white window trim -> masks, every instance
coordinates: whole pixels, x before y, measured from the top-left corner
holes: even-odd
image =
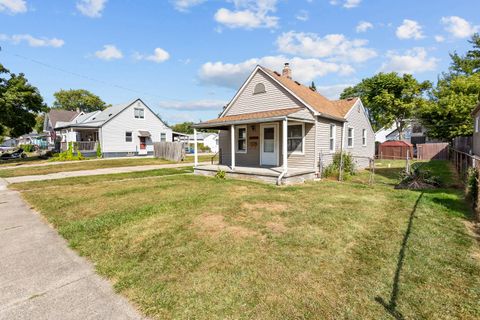
[[[132,143],[133,141],[133,132],[131,131],[125,131],[125,137],[124,135],[125,143]],[[127,133],[130,133],[131,141],[127,141]]]
[[[160,142],[166,142],[167,140],[167,134],[165,132],[161,132],[160,135]],[[162,136],[164,136],[165,140],[162,140]]]
[[[347,148],[354,148],[354,139],[355,135],[354,128],[352,127],[347,127],[347,131],[346,140],[347,140],[346,142]],[[348,144],[349,137],[348,136],[348,130],[351,129],[352,129],[352,144],[350,147]]]
[[[330,133],[330,128],[334,127],[333,128],[333,133],[332,131],[333,136],[333,149],[330,149],[330,142],[332,139],[332,137],[329,136],[329,141],[328,139],[329,145],[329,152],[331,153],[335,153],[336,147],[336,125],[332,123],[331,122],[329,129],[329,135]]]
[[[477,132],[478,134],[480,127],[479,129],[480,116],[476,116],[475,119],[475,132]]]
[[[288,124],[287,126],[301,125],[302,127],[302,151],[288,151],[289,156],[290,155],[304,155],[305,153],[305,123],[301,122],[288,122]],[[287,135],[287,141],[288,139],[288,133]],[[288,150],[288,146],[287,149]],[[288,131],[288,128],[287,129]]]
[[[141,107],[134,107],[134,118],[137,119],[145,119],[145,109]],[[137,110],[142,110],[143,112],[143,117],[136,117],[135,112]]]
[[[247,153],[248,149],[248,129],[246,125],[235,126],[235,147],[236,153]],[[238,147],[239,134],[238,132],[240,128],[244,128],[245,130],[245,150],[239,150]]]
[[[367,131],[366,129],[362,129],[362,145],[364,147],[368,146],[367,145]],[[364,140],[365,142],[364,144],[363,142]]]

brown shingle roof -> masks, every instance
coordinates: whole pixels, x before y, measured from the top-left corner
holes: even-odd
[[[321,113],[335,117],[343,118],[357,100],[358,98],[347,100],[341,100],[331,101],[317,92],[313,91],[309,88],[286,77],[278,75],[277,73],[262,66],[261,69],[273,77],[296,95],[306,103],[312,107],[317,111]]]
[[[52,109],[48,114],[51,123],[53,128],[55,128],[55,126],[58,121],[63,122],[69,122],[73,120],[79,113],[80,112],[65,110]]]
[[[234,121],[238,121],[254,119],[263,119],[277,117],[286,116],[296,112],[302,110],[302,108],[290,108],[286,109],[281,109],[269,111],[258,112],[243,114],[226,116],[215,119],[210,120],[200,123],[203,124],[220,124]]]

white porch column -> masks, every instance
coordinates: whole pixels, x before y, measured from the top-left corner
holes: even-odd
[[[288,170],[288,150],[287,146],[288,138],[288,122],[287,118],[285,118],[282,123],[282,146],[283,168],[284,172]]]
[[[231,168],[233,172],[235,169],[235,126],[233,125],[231,125],[230,133],[231,139]]]
[[[194,167],[197,167],[198,165],[198,158],[197,135],[197,130],[198,129],[194,128]]]

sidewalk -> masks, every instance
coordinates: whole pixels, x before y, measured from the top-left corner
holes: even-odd
[[[66,178],[73,177],[88,176],[110,174],[136,172],[146,171],[159,169],[166,168],[176,168],[193,166],[193,163],[182,163],[178,164],[177,163],[173,164],[151,165],[139,166],[119,167],[111,168],[107,168],[88,170],[71,171],[63,172],[53,173],[42,175],[21,176],[17,177],[5,178],[3,179],[8,183],[17,183],[34,181],[49,180]],[[203,162],[198,165],[205,164],[210,164],[207,162]]]
[[[67,247],[67,243],[58,235],[56,231],[47,225],[37,213],[31,211],[28,206],[24,203],[17,192],[0,187],[0,319],[142,319],[142,317],[128,301],[114,292],[110,283],[96,274],[92,265]]]

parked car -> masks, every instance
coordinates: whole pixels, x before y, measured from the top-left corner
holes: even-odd
[[[25,159],[23,158],[27,158],[27,155],[22,148],[20,148],[12,152],[7,152],[0,155],[0,160],[21,159],[20,158]]]

